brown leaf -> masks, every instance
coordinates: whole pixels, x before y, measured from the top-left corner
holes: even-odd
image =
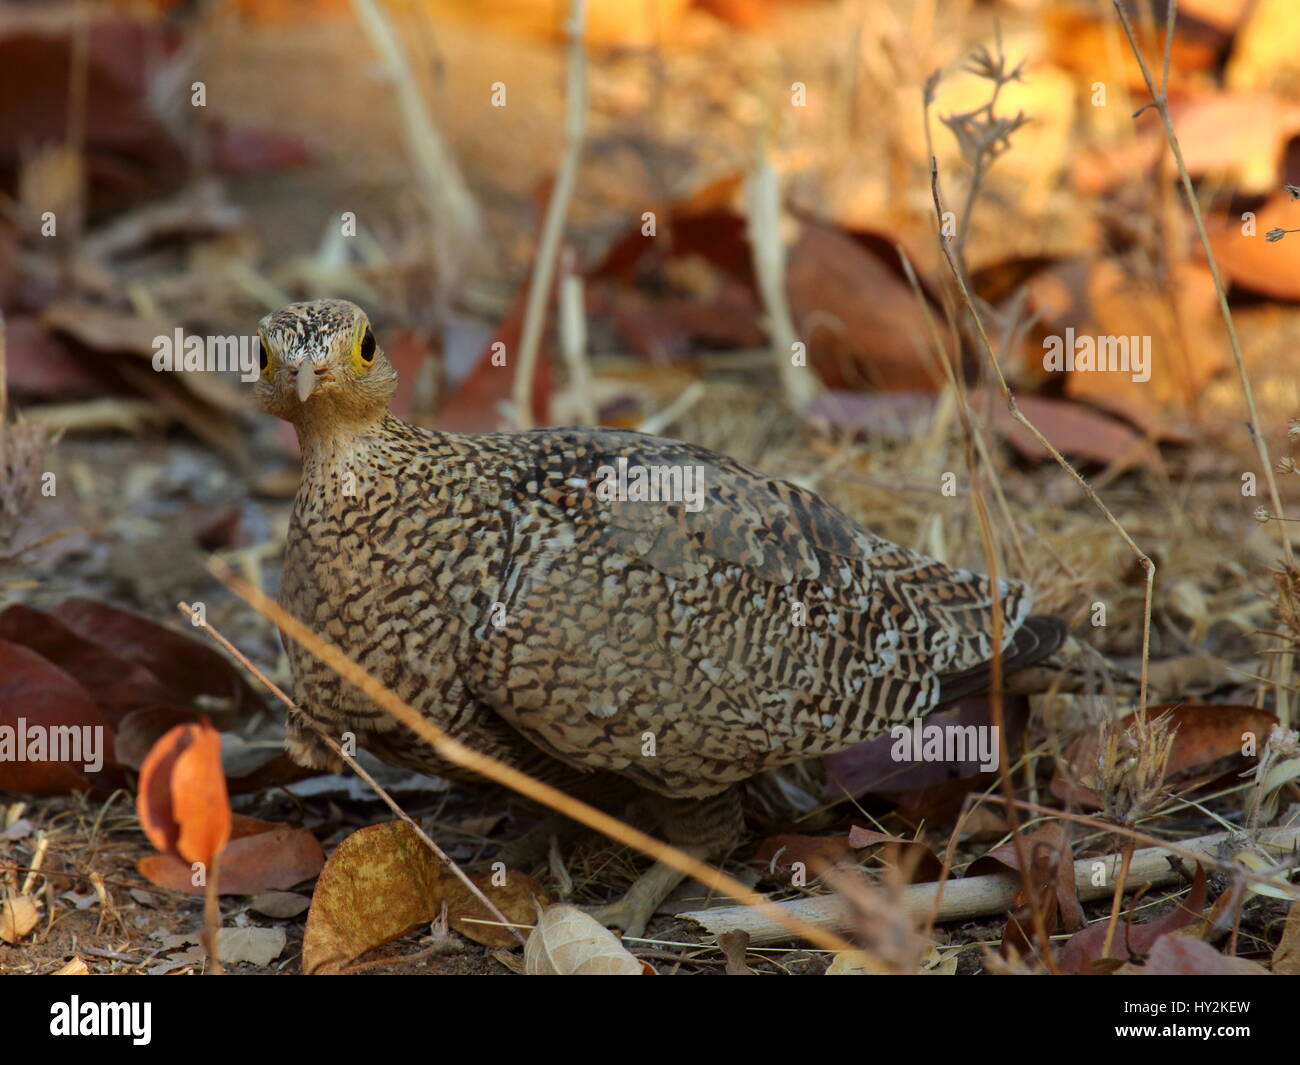
[[[1293,903],[1288,912],[1280,941],[1272,956],[1272,972],[1277,975],[1300,975],[1300,903]]]
[[[236,818],[231,841],[222,853],[217,876],[219,894],[252,896],[274,890],[286,890],[317,875],[325,863],[324,853],[318,841],[308,830],[284,824],[253,822],[257,829],[241,836],[241,819]],[[137,864],[138,871],[157,886],[190,895],[203,895],[203,885],[194,885],[191,867],[169,853],[142,858]],[[245,832],[249,832],[248,819],[243,819]]]
[[[489,947],[516,947],[519,941],[510,929],[502,926],[460,879],[444,870],[436,900],[447,903],[448,924],[466,938]],[[547,904],[550,900],[540,883],[526,874],[511,871],[504,885],[493,883],[493,873],[476,874],[469,877],[512,924],[530,925],[536,916],[536,903]]]
[[[52,614],[16,603],[0,613],[0,638],[26,646],[68,674],[85,688],[108,718],[118,725],[129,710],[150,704],[168,702],[172,696],[148,669],[127,660],[106,647],[75,632]]]
[[[492,919],[459,879],[445,868],[405,822],[389,822],[359,830],[348,836],[329,858],[315,887],[303,945],[303,973],[320,974],[337,972],[355,958],[421,924],[435,920],[446,903],[449,920],[461,934],[495,947],[518,942],[507,929],[476,922]],[[533,898],[541,894],[540,886],[530,878],[513,872],[502,887],[491,885],[489,876],[474,880],[511,922],[527,923],[534,917]]]
[[[1191,176],[1198,178],[1208,174],[1225,176],[1241,195],[1256,195],[1271,192],[1280,182],[1283,150],[1287,141],[1300,131],[1300,110],[1270,94],[1220,92],[1170,103],[1171,111],[1184,161]]]
[[[1043,916],[1043,922],[1049,934],[1057,929],[1059,915],[1061,926],[1072,932],[1084,926],[1084,914],[1078,898],[1071,849],[1063,827],[1059,822],[1050,822],[1024,836],[1021,842],[1031,866],[1030,879]],[[1033,952],[1033,931],[1035,922],[1031,899],[1026,889],[1025,878],[1020,876],[1018,882],[1012,913],[1004,930],[1002,945],[1002,956],[1010,956],[1012,948],[1023,957]],[[1019,848],[1012,841],[975,860],[967,871],[968,877],[1000,872],[999,865],[1021,873]]]
[[[1152,705],[1147,714],[1169,715],[1176,732],[1166,769],[1166,779],[1178,782],[1188,788],[1201,786],[1230,771],[1239,759],[1242,769],[1247,764],[1241,749],[1251,735],[1258,749],[1277,723],[1276,717],[1266,711],[1245,705]],[[1062,800],[1100,808],[1100,798],[1079,782],[1090,778],[1097,754],[1097,733],[1092,731],[1080,737],[1066,752],[1064,763],[1072,772],[1073,782],[1059,764],[1049,786],[1052,794]],[[1135,715],[1128,715],[1122,723],[1126,729],[1132,726]],[[1233,764],[1218,765],[1230,758]]]
[[[1267,975],[1266,969],[1246,959],[1226,957],[1209,944],[1201,940],[1179,935],[1164,935],[1155,942],[1143,963],[1129,962],[1114,971],[1116,975],[1139,975],[1162,976],[1187,975]]]
[[[1023,413],[1053,446],[1067,456],[1122,468],[1158,464],[1158,457],[1150,444],[1125,424],[1075,402],[1029,395],[1018,395],[1017,403]],[[997,429],[1023,456],[1035,461],[1050,460],[1051,454],[1027,428],[1014,419],[1003,403],[994,407]]]
[[[789,253],[786,285],[798,335],[808,344],[808,359],[826,384],[834,388],[866,388],[874,390],[935,390],[947,379],[932,347],[926,317],[907,281],[850,235],[824,223],[807,223]]]
[[[725,975],[756,975],[747,963],[747,951],[750,940],[749,934],[741,929],[721,933],[717,938],[719,947],[725,958]]]
[[[77,729],[76,740],[98,737],[105,766],[116,759],[112,726],[85,690],[73,678],[29,648],[0,639],[0,790],[17,793],[57,794],[88,789],[91,785],[86,776],[86,759],[76,762],[49,759],[31,760],[32,753],[90,754],[84,742],[78,744],[81,750],[52,751],[55,740],[75,734],[59,730]],[[40,740],[40,749],[32,747],[33,740]],[[99,730],[87,734],[86,728]]]
[[[1187,899],[1176,904],[1174,909],[1160,918],[1144,923],[1123,923],[1116,931],[1107,960],[1102,958],[1108,920],[1098,921],[1076,932],[1062,947],[1058,959],[1059,971],[1068,974],[1087,974],[1103,969],[1113,969],[1113,961],[1140,957],[1150,951],[1157,940],[1189,925],[1200,917],[1206,898],[1206,876],[1204,867],[1198,864]]]
[[[802,863],[815,877],[849,853],[850,844],[846,838],[840,837],[788,834],[768,837],[761,842],[753,858],[753,863],[767,869],[790,870],[795,863]]]
[[[937,880],[942,873],[942,861],[928,846],[919,840],[911,840],[852,825],[848,839],[849,846],[854,849],[886,845],[885,862],[894,864],[904,871],[909,883],[919,883]]]
[[[1030,381],[1054,387],[1062,383],[1067,397],[1113,409],[1122,403],[1127,412],[1175,402],[1195,411],[1200,389],[1229,366],[1212,276],[1204,263],[1188,259],[1174,264],[1172,283],[1135,275],[1127,265],[1105,257],[1064,261],[1032,277],[1026,286],[1030,309],[1038,313],[1041,323],[1026,335],[1024,373]],[[1068,369],[1084,338],[1092,338],[1094,357],[1102,361],[1097,338],[1115,338],[1121,369]],[[1058,346],[1065,372],[1048,361],[1049,347]]]
[[[89,599],[74,597],[63,601],[52,613],[78,635],[102,646],[151,673],[173,695],[171,700],[196,704],[220,722],[226,714],[259,707],[260,700],[233,664],[222,655],[199,641],[140,615]],[[214,699],[229,701],[229,711],[213,704]]]
[[[1255,211],[1254,233],[1248,235],[1242,232],[1243,224],[1239,214],[1206,220],[1211,232],[1211,245],[1220,268],[1232,285],[1274,299],[1290,301],[1300,300],[1300,234],[1290,233],[1278,242],[1269,242],[1265,236],[1271,229],[1300,229],[1300,205],[1284,192],[1278,192]]]

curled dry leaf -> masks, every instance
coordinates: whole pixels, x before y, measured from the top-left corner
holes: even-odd
[[[1044,924],[1050,933],[1059,925],[1073,933],[1084,926],[1084,914],[1078,897],[1071,849],[1062,825],[1053,821],[1025,835],[1022,842],[1031,866],[1029,874],[1043,912]],[[1032,949],[1027,935],[1033,928],[1033,914],[1022,876],[1018,885],[1012,914],[1004,931],[1002,954],[1008,957],[1011,946],[1024,956]],[[995,849],[972,863],[967,872],[968,877],[1002,872],[1002,866],[1020,872],[1019,852],[1013,841]]]
[[[314,891],[303,944],[303,972],[310,974],[336,973],[360,955],[438,917],[446,904],[449,924],[460,934],[491,947],[517,944],[512,932],[497,925],[457,876],[446,870],[406,822],[390,822],[358,830],[344,840],[327,861]],[[529,924],[533,915],[534,898],[546,899],[538,882],[522,874],[510,872],[504,885],[494,885],[489,877],[474,877],[474,881],[512,923]]]
[[[146,758],[141,768],[137,805],[142,827],[155,847],[186,862],[210,864],[226,845],[231,835],[231,814],[221,762],[221,736],[205,719],[201,724],[180,724],[162,736]]]
[[[554,904],[540,915],[525,947],[525,972],[530,975],[639,975],[652,974],[653,970],[630,954],[615,935],[588,915],[574,907]]]
[[[25,895],[0,901],[0,939],[11,944],[18,944],[35,927],[39,919],[39,912],[32,896]]]

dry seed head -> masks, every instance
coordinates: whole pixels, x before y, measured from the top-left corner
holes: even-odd
[[[1144,712],[1138,714],[1130,726],[1125,729],[1119,722],[1106,718],[1100,724],[1095,778],[1087,783],[1100,794],[1105,815],[1116,823],[1130,825],[1155,810],[1166,797],[1164,782],[1168,761],[1175,735],[1169,714],[1153,717]]]

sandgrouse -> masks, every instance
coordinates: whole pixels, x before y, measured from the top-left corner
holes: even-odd
[[[665,837],[699,857],[715,857],[735,845],[742,827],[736,784],[768,769],[842,750],[987,685],[993,591],[987,577],[948,566],[871,534],[813,493],[700,447],[625,430],[580,427],[465,436],[409,426],[387,410],[397,379],[360,307],[341,299],[290,304],[261,320],[262,372],[255,391],[263,409],[295,425],[304,465],[287,539],[280,602],[456,739],[598,804],[625,803],[630,792],[647,799]],[[333,736],[352,731],[360,745],[390,763],[463,781],[460,771],[295,643],[287,640],[297,705]],[[1032,592],[1006,578],[998,585],[1005,623],[1004,665],[1009,671],[1053,651],[1064,633],[1055,619],[1031,617]],[[634,936],[681,877],[657,864],[600,918]],[[287,744],[294,759],[311,767],[334,766],[333,753],[305,722],[290,715]],[[652,473],[681,499],[640,499]]]

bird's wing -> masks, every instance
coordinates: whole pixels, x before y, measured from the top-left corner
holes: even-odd
[[[500,575],[506,623],[485,638],[486,650],[476,681],[479,697],[530,739],[569,764],[621,771],[670,794],[686,794],[692,777],[726,783],[777,765],[848,746],[935,707],[943,675],[974,670],[991,657],[992,594],[987,577],[947,566],[877,537],[811,492],[704,449],[631,432],[608,430],[553,430],[531,434],[536,462],[514,520],[514,564]],[[691,470],[693,498],[662,501],[602,498],[598,491],[622,458],[640,467]],[[1007,643],[1029,613],[1032,596],[1022,583],[1003,579],[1000,588]]]

